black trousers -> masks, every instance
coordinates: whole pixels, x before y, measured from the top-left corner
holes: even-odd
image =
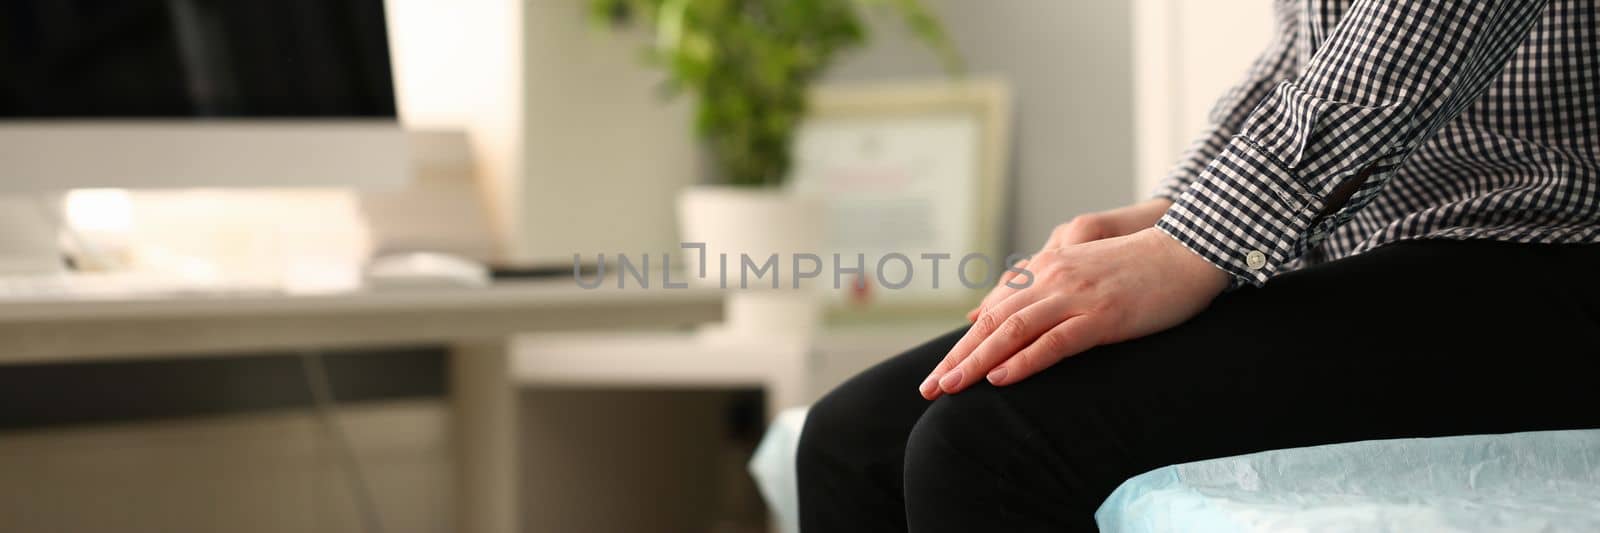
[[[1263,288],[1227,292],[1196,318],[1165,332],[1084,352],[1020,383],[999,389],[985,384],[928,403],[917,394],[917,385],[965,331],[959,329],[875,366],[845,383],[813,406],[803,431],[797,462],[802,530],[808,533],[912,531],[1094,531],[1092,512],[1127,477],[1169,464],[1282,448],[1373,439],[1600,427],[1600,245],[1525,245],[1479,241],[1405,242],[1280,276]]]

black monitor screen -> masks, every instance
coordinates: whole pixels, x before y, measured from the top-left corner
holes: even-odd
[[[0,0],[0,118],[349,117],[395,117],[395,107],[382,0]]]

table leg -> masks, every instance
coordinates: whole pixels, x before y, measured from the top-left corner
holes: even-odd
[[[769,358],[768,376],[764,384],[767,400],[767,421],[774,420],[781,411],[788,408],[809,405],[811,365],[814,356],[810,343],[798,343],[787,345],[781,344],[765,348],[764,356]]]
[[[505,341],[458,344],[452,352],[450,389],[453,408],[453,449],[455,469],[455,511],[457,530],[462,533],[514,533],[518,532],[517,497],[518,488],[516,390],[510,378]]]

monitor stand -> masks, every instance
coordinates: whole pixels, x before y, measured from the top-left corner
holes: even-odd
[[[14,194],[0,196],[0,275],[45,275],[64,273],[66,269],[59,237],[62,223],[60,194]]]

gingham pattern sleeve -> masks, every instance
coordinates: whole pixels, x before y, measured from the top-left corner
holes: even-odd
[[[1350,6],[1295,79],[1276,84],[1178,198],[1156,226],[1233,277],[1236,284],[1263,284],[1369,201],[1413,150],[1482,94],[1538,19],[1544,0],[1359,0]]]
[[[1209,126],[1187,148],[1176,165],[1158,184],[1151,196],[1176,201],[1199,176],[1202,169],[1219,155],[1223,148],[1248,116],[1255,105],[1278,84],[1294,75],[1297,63],[1295,49],[1299,17],[1297,8],[1292,0],[1281,0],[1275,3],[1276,30],[1273,38],[1264,51],[1255,58],[1243,79],[1234,85],[1215,102],[1208,115]]]

